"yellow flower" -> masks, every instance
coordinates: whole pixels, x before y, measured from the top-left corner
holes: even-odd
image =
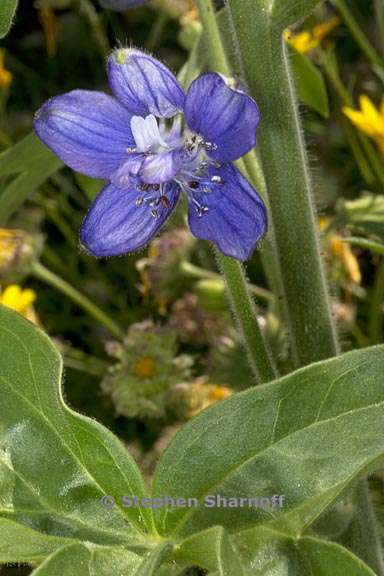
[[[335,28],[339,25],[341,20],[337,15],[316,26],[311,30],[306,30],[297,34],[292,34],[291,30],[285,30],[284,35],[285,40],[297,51],[303,54],[317,47],[323,39],[325,37]]]
[[[0,89],[2,88],[4,89],[9,87],[12,81],[13,76],[11,72],[5,68],[4,62],[5,58],[5,51],[2,49],[0,49]]]
[[[36,299],[36,295],[34,291],[30,289],[23,289],[18,285],[13,284],[6,287],[0,294],[0,304],[18,312],[31,321],[36,321],[36,318],[32,304]]]
[[[376,108],[376,107],[367,95],[361,95],[359,99],[360,107],[360,111],[349,107],[343,107],[342,111],[358,129],[366,134],[373,139],[383,154],[384,154],[384,97],[383,97],[380,108]]]
[[[336,235],[337,234],[332,234],[329,241],[332,253],[339,257],[343,264],[344,268],[348,275],[351,281],[355,284],[360,284],[361,280],[361,274],[358,261],[351,248],[341,237]]]

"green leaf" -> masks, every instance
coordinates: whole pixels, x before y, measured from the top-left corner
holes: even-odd
[[[27,527],[12,521],[5,518],[0,518],[0,563],[15,562],[39,562],[67,543],[71,543],[72,540],[40,533]]]
[[[139,556],[122,548],[118,550],[106,548],[87,543],[88,544],[74,544],[63,547],[48,558],[32,573],[32,576],[74,576],[106,576],[123,574],[127,576],[133,576],[137,574],[136,570],[141,561]]]
[[[12,24],[12,21],[16,11],[17,5],[17,0],[1,0],[0,5],[0,39],[4,37],[8,32]]]
[[[325,118],[329,118],[329,109],[328,96],[323,76],[321,72],[311,61],[308,57],[300,53],[294,49],[290,47],[290,61],[296,84],[298,94],[300,101],[323,116]]]
[[[199,566],[213,572],[216,572],[218,576],[243,576],[244,574],[240,561],[226,531],[221,527],[214,527],[205,531],[197,533],[181,542],[174,556],[176,560],[189,564]]]
[[[246,576],[251,576],[255,574],[254,567],[258,566],[258,574],[265,576],[285,576],[289,574],[297,576],[374,576],[374,572],[363,562],[349,551],[340,545],[312,537],[304,537],[296,539],[267,528],[257,528],[240,532],[231,538],[237,550]]]
[[[0,176],[7,177],[14,176],[11,180],[7,179],[0,188],[0,225],[4,225],[12,215],[22,205],[32,192],[36,189],[62,166],[62,162],[44,145],[40,141],[33,132],[11,148],[5,151],[0,154]]]
[[[382,382],[384,367],[384,347],[371,347],[308,366],[274,382],[238,394],[208,409],[187,424],[173,439],[161,457],[153,483],[154,497],[195,498],[199,505],[186,508],[171,507],[155,510],[155,520],[159,533],[187,535],[214,525],[222,525],[232,532],[258,524],[270,524],[297,535],[332,504],[355,478],[384,455],[384,438],[382,432],[384,413],[384,393]],[[284,506],[275,500],[275,506],[265,510],[244,504],[239,513],[240,500],[236,507],[207,507],[213,503],[204,499],[209,495],[238,498],[284,496]]]
[[[384,254],[384,244],[380,242],[375,241],[360,237],[347,237],[342,239],[345,242],[376,253],[380,254]]]
[[[286,28],[303,20],[309,15],[322,0],[271,0],[269,11],[270,11],[271,22],[274,26],[282,31]]]
[[[147,494],[143,479],[136,465],[124,447],[114,435],[96,422],[69,409],[64,403],[60,386],[62,370],[62,359],[48,338],[38,328],[10,309],[0,306],[0,455],[0,477],[5,478],[0,489],[0,516],[26,526],[40,533],[63,538],[109,545],[145,546],[144,535],[152,527],[151,510],[143,508],[122,506],[122,495],[143,497]],[[115,496],[116,505],[111,508],[103,506],[101,502],[103,495]]]
[[[135,576],[156,576],[158,568],[159,568],[173,547],[172,544],[166,542],[161,544],[148,553],[144,560],[135,572]]]

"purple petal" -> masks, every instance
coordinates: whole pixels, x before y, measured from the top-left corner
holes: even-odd
[[[140,194],[134,186],[123,189],[110,184],[102,190],[91,207],[84,221],[80,234],[81,243],[94,255],[98,257],[119,255],[134,251],[145,246],[158,231],[171,213],[177,202],[179,194],[179,188],[174,184],[168,184],[162,194],[168,198],[167,205],[161,202],[154,208],[143,202],[140,206],[135,203]],[[157,218],[152,215],[153,209],[157,211]]]
[[[259,122],[260,116],[258,108],[254,100],[242,91],[233,89],[226,84],[224,77],[216,73],[207,73],[199,77],[191,84],[186,98],[185,115],[189,128],[203,136],[206,142],[213,144],[214,149],[208,152],[210,157],[227,162],[239,158],[255,146],[256,140],[256,128]]]
[[[194,204],[190,201],[189,212],[189,224],[192,232],[196,237],[210,241],[217,245],[221,252],[238,260],[243,261],[249,259],[259,239],[265,234],[267,227],[267,213],[263,202],[249,182],[230,164],[225,164],[220,168],[209,168],[200,187],[201,191],[196,191],[193,196],[200,204],[209,209],[200,215]],[[220,178],[221,183],[211,182]],[[207,187],[209,192],[204,191]]]
[[[172,72],[164,65],[156,59],[142,52],[132,49],[118,49],[112,53],[108,60],[108,73],[110,86],[113,92],[132,114],[143,116],[151,114],[157,117],[171,117],[183,110],[185,95],[181,86]]]
[[[100,92],[80,90],[76,90],[66,94],[51,98],[37,111],[34,122],[34,128],[39,138],[69,166],[73,169],[88,176],[98,178],[107,178],[116,170],[127,154],[127,148],[134,145],[130,127],[131,114],[114,98]]]

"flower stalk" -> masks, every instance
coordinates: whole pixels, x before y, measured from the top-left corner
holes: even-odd
[[[40,280],[51,286],[72,300],[76,304],[101,324],[105,326],[114,336],[120,340],[124,337],[124,334],[120,327],[105,313],[87,297],[63,279],[48,269],[39,262],[35,262],[32,269],[33,275]]]
[[[236,32],[245,77],[252,95],[259,104],[262,120],[258,134],[258,144],[267,185],[270,210],[275,232],[279,264],[284,286],[286,313],[294,359],[298,366],[335,355],[338,350],[335,331],[331,315],[327,287],[320,255],[312,199],[311,183],[304,141],[301,129],[296,98],[285,45],[282,39],[282,30],[273,26],[263,11],[255,12],[255,3],[251,0],[229,0],[232,21]]]
[[[258,322],[255,304],[249,291],[243,266],[238,262],[221,254],[216,251],[216,257],[218,266],[224,277],[231,306],[236,318],[247,352],[251,367],[257,379],[262,382],[271,380],[276,377],[276,371]],[[210,53],[210,61],[216,70],[230,77],[230,70],[224,51],[219,29],[216,22],[212,0],[198,0],[199,11]]]

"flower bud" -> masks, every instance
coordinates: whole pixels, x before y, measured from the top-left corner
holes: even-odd
[[[30,273],[33,264],[39,256],[42,248],[42,237],[36,234],[32,235],[20,229],[8,229],[0,228],[0,283],[17,283]]]

